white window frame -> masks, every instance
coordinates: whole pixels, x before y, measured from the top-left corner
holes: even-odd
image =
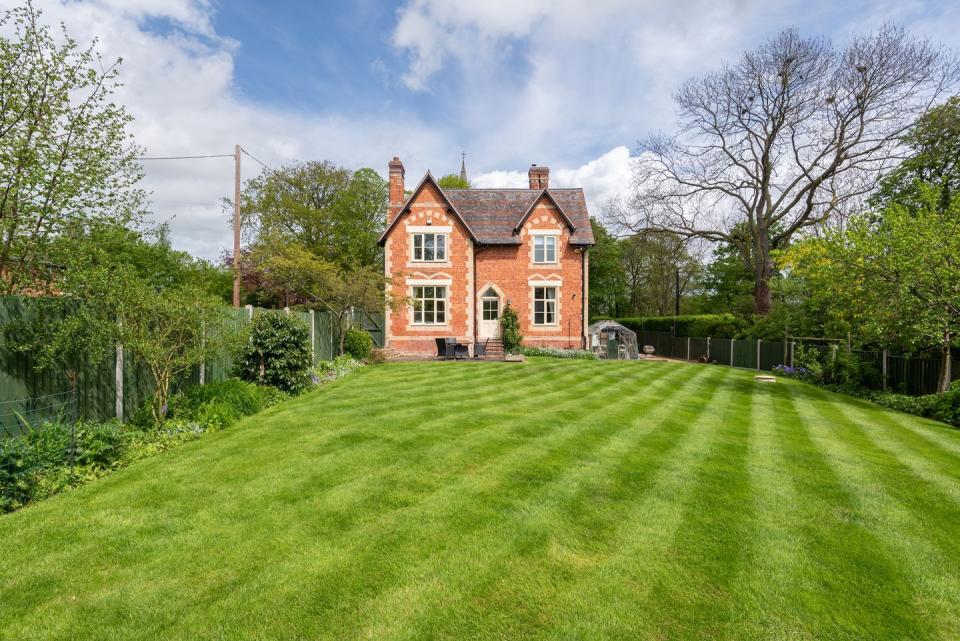
[[[533,236],[533,264],[553,264],[557,263],[557,248],[558,244],[556,235],[541,234]],[[537,256],[538,250],[542,251],[542,256],[539,261]]]
[[[427,228],[428,230],[417,229],[411,233],[411,245],[410,254],[413,262],[424,263],[444,263],[448,261],[449,249],[448,234],[439,229],[436,230]],[[426,243],[426,239],[427,235],[433,237],[433,243],[434,257],[430,259],[425,259]],[[437,251],[439,238],[443,249],[443,255],[439,257]],[[418,249],[417,245],[418,238],[420,241],[420,257],[417,256]]]
[[[490,322],[499,321],[500,315],[500,301],[499,297],[495,298],[491,297],[483,297],[481,300],[481,320]],[[488,312],[488,303],[494,303],[496,306],[495,312],[497,316],[494,318],[487,318]]]
[[[556,326],[558,323],[558,312],[559,286],[552,284],[550,285],[534,285],[532,294],[533,296],[533,325],[538,327],[547,326]],[[537,306],[538,302],[543,303],[543,322],[537,322]],[[553,294],[552,298],[546,295],[546,290],[552,290]],[[543,297],[538,297],[539,290],[543,291]],[[552,320],[548,321],[548,315],[552,315]]]
[[[412,312],[411,319],[413,325],[424,326],[442,326],[448,324],[447,294],[448,290],[445,284],[419,284],[411,286]],[[424,309],[428,300],[431,302],[432,311],[428,312]],[[438,312],[443,315],[443,321],[437,321]],[[432,314],[432,320],[426,321],[427,313]],[[432,296],[426,296],[427,289],[432,290]],[[416,320],[419,312],[420,320]]]

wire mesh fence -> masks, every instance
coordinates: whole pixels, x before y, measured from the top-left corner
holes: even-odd
[[[75,394],[68,390],[69,384],[65,372],[55,368],[37,369],[31,354],[14,350],[5,344],[6,336],[0,330],[0,437],[14,436],[45,421],[105,420],[116,417],[123,419],[131,416],[153,395],[153,379],[146,365],[127,350],[118,349],[100,362],[86,363],[79,369]],[[289,314],[302,320],[309,328],[314,363],[332,358],[337,352],[337,327],[333,315],[327,312],[286,310]],[[178,380],[172,382],[172,392],[193,385],[223,380],[231,375],[234,363],[231,354],[223,354],[194,367]],[[0,328],[15,319],[37,319],[37,306],[33,299],[13,296],[0,297]],[[360,326],[371,334],[375,346],[383,347],[383,315],[364,313],[358,311],[344,319],[345,323]],[[242,328],[258,315],[276,310],[249,307],[227,310],[224,322],[236,329]]]
[[[53,417],[66,421],[72,421],[76,419],[77,411],[76,399],[72,391],[68,391],[39,397],[4,401],[0,401],[0,438],[21,435]]]
[[[798,345],[802,345],[805,350],[814,351],[821,362],[825,363],[836,357],[838,351],[846,348],[836,345],[797,341],[767,341],[752,339],[740,339],[677,337],[668,332],[642,330],[636,333],[641,346],[651,345],[657,355],[684,360],[702,360],[739,368],[769,371],[780,365],[793,366]],[[885,350],[850,350],[858,361],[875,369],[878,386],[883,389],[915,395],[936,393],[941,365],[940,359],[905,355],[891,355]],[[952,380],[960,380],[960,358],[952,361]]]

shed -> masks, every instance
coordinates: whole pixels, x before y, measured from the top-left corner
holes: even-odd
[[[638,344],[635,332],[612,320],[601,320],[590,325],[588,329],[588,337],[590,348],[599,358],[620,359],[635,359],[639,358]]]

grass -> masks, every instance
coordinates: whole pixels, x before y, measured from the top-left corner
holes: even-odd
[[[754,383],[751,372],[671,363],[534,360],[529,363],[397,363],[371,367],[214,434],[17,513],[0,517],[0,639],[377,639],[960,639],[960,431],[795,382]]]

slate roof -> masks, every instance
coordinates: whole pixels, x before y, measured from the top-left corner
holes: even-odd
[[[520,237],[515,233],[525,220],[533,205],[543,196],[552,199],[572,229],[571,245],[591,245],[595,244],[583,190],[579,188],[565,189],[445,189],[439,190],[447,199],[454,213],[462,219],[475,241],[481,244],[500,245],[520,245]],[[380,239],[382,243],[389,232],[389,227]],[[432,177],[428,175],[423,182]]]

